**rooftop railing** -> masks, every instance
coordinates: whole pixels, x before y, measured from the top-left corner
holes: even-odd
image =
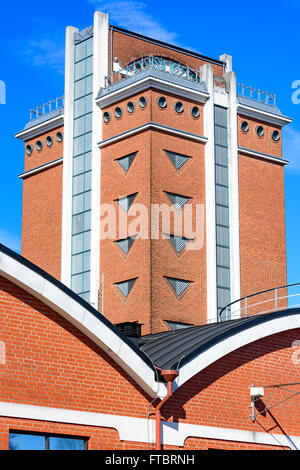
[[[237,95],[243,97],[251,99],[271,106],[276,107],[276,98],[275,94],[268,93],[261,90],[250,87],[243,84],[237,84]]]
[[[64,96],[62,96],[50,101],[49,102],[37,107],[30,110],[30,121],[33,121],[56,110],[62,110],[64,107]]]
[[[232,302],[221,309],[218,316],[218,320],[221,321],[228,319],[233,319],[256,315],[266,314],[288,309],[300,307],[300,283],[296,283],[270,289],[249,295]]]
[[[114,71],[110,74],[105,77],[105,87],[109,87],[111,85],[115,83],[133,76],[139,73],[146,71],[150,69],[156,70],[183,78],[189,80],[200,82],[201,80],[201,76],[200,71],[183,65],[178,62],[168,59],[161,57],[153,56],[149,56],[137,60],[122,68],[118,71]]]

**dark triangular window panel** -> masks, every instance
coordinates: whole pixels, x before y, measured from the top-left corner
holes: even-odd
[[[137,279],[138,278],[135,278],[115,283],[116,286],[124,298],[124,300],[125,302],[127,298],[135,283]]]
[[[127,173],[133,161],[136,156],[137,152],[136,152],[129,154],[122,157],[118,158],[115,160],[123,170]]]
[[[127,212],[129,209],[138,193],[134,193],[134,194],[129,195],[115,200],[124,211]]]
[[[186,245],[192,240],[187,238],[169,234],[165,234],[165,236],[169,239],[175,250],[177,254],[179,254],[183,251],[186,246]]]
[[[134,242],[135,238],[136,240],[136,235],[129,237],[115,241],[114,243],[118,244],[117,245],[122,251],[125,255],[127,255]]]
[[[176,330],[188,328],[194,325],[185,323],[170,321],[166,321],[167,324],[171,331],[172,329],[172,331]]]
[[[189,281],[176,278],[169,277],[165,276],[165,278],[168,282],[172,288],[178,299],[179,300],[180,300],[182,296],[191,283],[193,281]]]
[[[173,152],[165,150],[166,153],[169,158],[178,172],[183,166],[191,157],[180,154]]]
[[[165,192],[172,203],[178,212],[182,209],[182,207],[192,198],[185,196],[184,196],[177,194],[165,191]]]

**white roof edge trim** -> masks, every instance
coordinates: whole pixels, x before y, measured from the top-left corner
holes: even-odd
[[[18,175],[19,176],[17,177],[22,179],[40,172],[44,170],[49,169],[53,167],[58,165],[63,162],[63,157],[59,157],[61,158],[56,159],[45,164],[34,168],[23,173]]]
[[[237,104],[237,110],[238,114],[243,114],[243,115],[264,120],[270,123],[280,125],[282,126],[292,122],[292,119],[286,116],[282,115],[278,115],[271,113],[266,112],[268,111],[259,110],[259,109],[241,104]]]
[[[126,137],[131,136],[137,134],[146,130],[152,129],[170,133],[174,135],[178,135],[184,137],[188,139],[197,141],[206,144],[208,138],[204,136],[193,134],[186,131],[174,128],[161,124],[153,122],[149,122],[142,125],[119,134],[99,142],[97,144],[99,148],[102,148],[125,138]]]
[[[14,136],[24,141],[24,142],[31,139],[32,138],[36,137],[45,132],[48,132],[54,129],[63,125],[64,123],[64,115],[62,114],[53,118],[31,127],[27,129],[25,129],[15,134]]]
[[[156,382],[154,378],[154,372],[130,346],[124,341],[98,318],[51,282],[7,254],[2,252],[0,258],[0,275],[9,280],[37,298],[47,305],[72,324],[82,332],[98,346],[102,349],[119,365],[127,372],[144,391],[152,397],[165,396],[165,386]]]
[[[188,380],[215,362],[219,359],[232,352],[257,340],[262,339],[275,334],[293,329],[300,328],[300,314],[293,314],[281,317],[272,319],[248,328],[222,340],[215,344],[205,351],[203,351],[189,362],[181,367],[177,381],[177,388],[181,387]]]
[[[162,91],[177,94],[181,96],[186,98],[190,98],[199,102],[199,103],[203,103],[207,101],[209,97],[209,94],[203,91],[197,90],[179,85],[174,83],[153,77],[146,77],[139,81],[129,84],[102,97],[95,98],[97,105],[101,108],[108,106],[119,100],[124,99],[133,94],[138,93],[152,86]]]
[[[275,156],[264,154],[260,152],[253,150],[241,147],[238,147],[238,154],[244,153],[245,154],[269,161],[275,162],[284,165],[286,165],[290,162],[282,158]]]

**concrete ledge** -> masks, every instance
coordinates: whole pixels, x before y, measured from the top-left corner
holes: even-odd
[[[204,143],[208,141],[207,137],[195,134],[185,131],[167,126],[153,122],[149,122],[139,126],[131,129],[120,134],[118,134],[110,138],[104,140],[98,143],[98,147],[101,148],[116,142],[122,139],[150,129],[164,132],[168,132],[174,135]]]

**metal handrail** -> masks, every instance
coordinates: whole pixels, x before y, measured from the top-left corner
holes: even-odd
[[[295,283],[293,284],[285,285],[265,290],[252,294],[246,296],[232,302],[223,307],[218,314],[219,320],[224,312],[228,313],[232,306],[245,300],[245,306],[238,309],[233,312],[234,313],[238,312],[241,314],[244,309],[244,316],[247,316],[248,310],[253,307],[258,305],[262,305],[268,302],[275,302],[275,310],[273,309],[268,311],[259,312],[255,314],[269,313],[283,309],[280,307],[278,307],[278,301],[283,299],[287,299],[293,297],[300,296],[300,293],[296,294],[286,295],[287,296],[278,297],[278,290],[290,288],[296,286],[300,286],[300,283]],[[272,298],[255,303],[251,305],[248,305],[248,299],[264,294],[270,292],[274,292],[274,296]]]
[[[201,75],[200,71],[183,65],[176,61],[162,57],[155,56],[151,55],[134,61],[118,71],[113,71],[105,77],[105,88],[115,83],[150,69],[159,70],[159,71],[178,76],[188,80],[199,82],[201,81]]]
[[[56,110],[60,110],[64,108],[64,96],[62,96],[54,99],[44,104],[30,110],[30,121],[36,120],[37,119]]]
[[[237,91],[237,95],[251,99],[271,106],[276,107],[276,95],[271,93],[267,92],[242,84],[237,84],[237,89],[240,88],[241,92]]]

